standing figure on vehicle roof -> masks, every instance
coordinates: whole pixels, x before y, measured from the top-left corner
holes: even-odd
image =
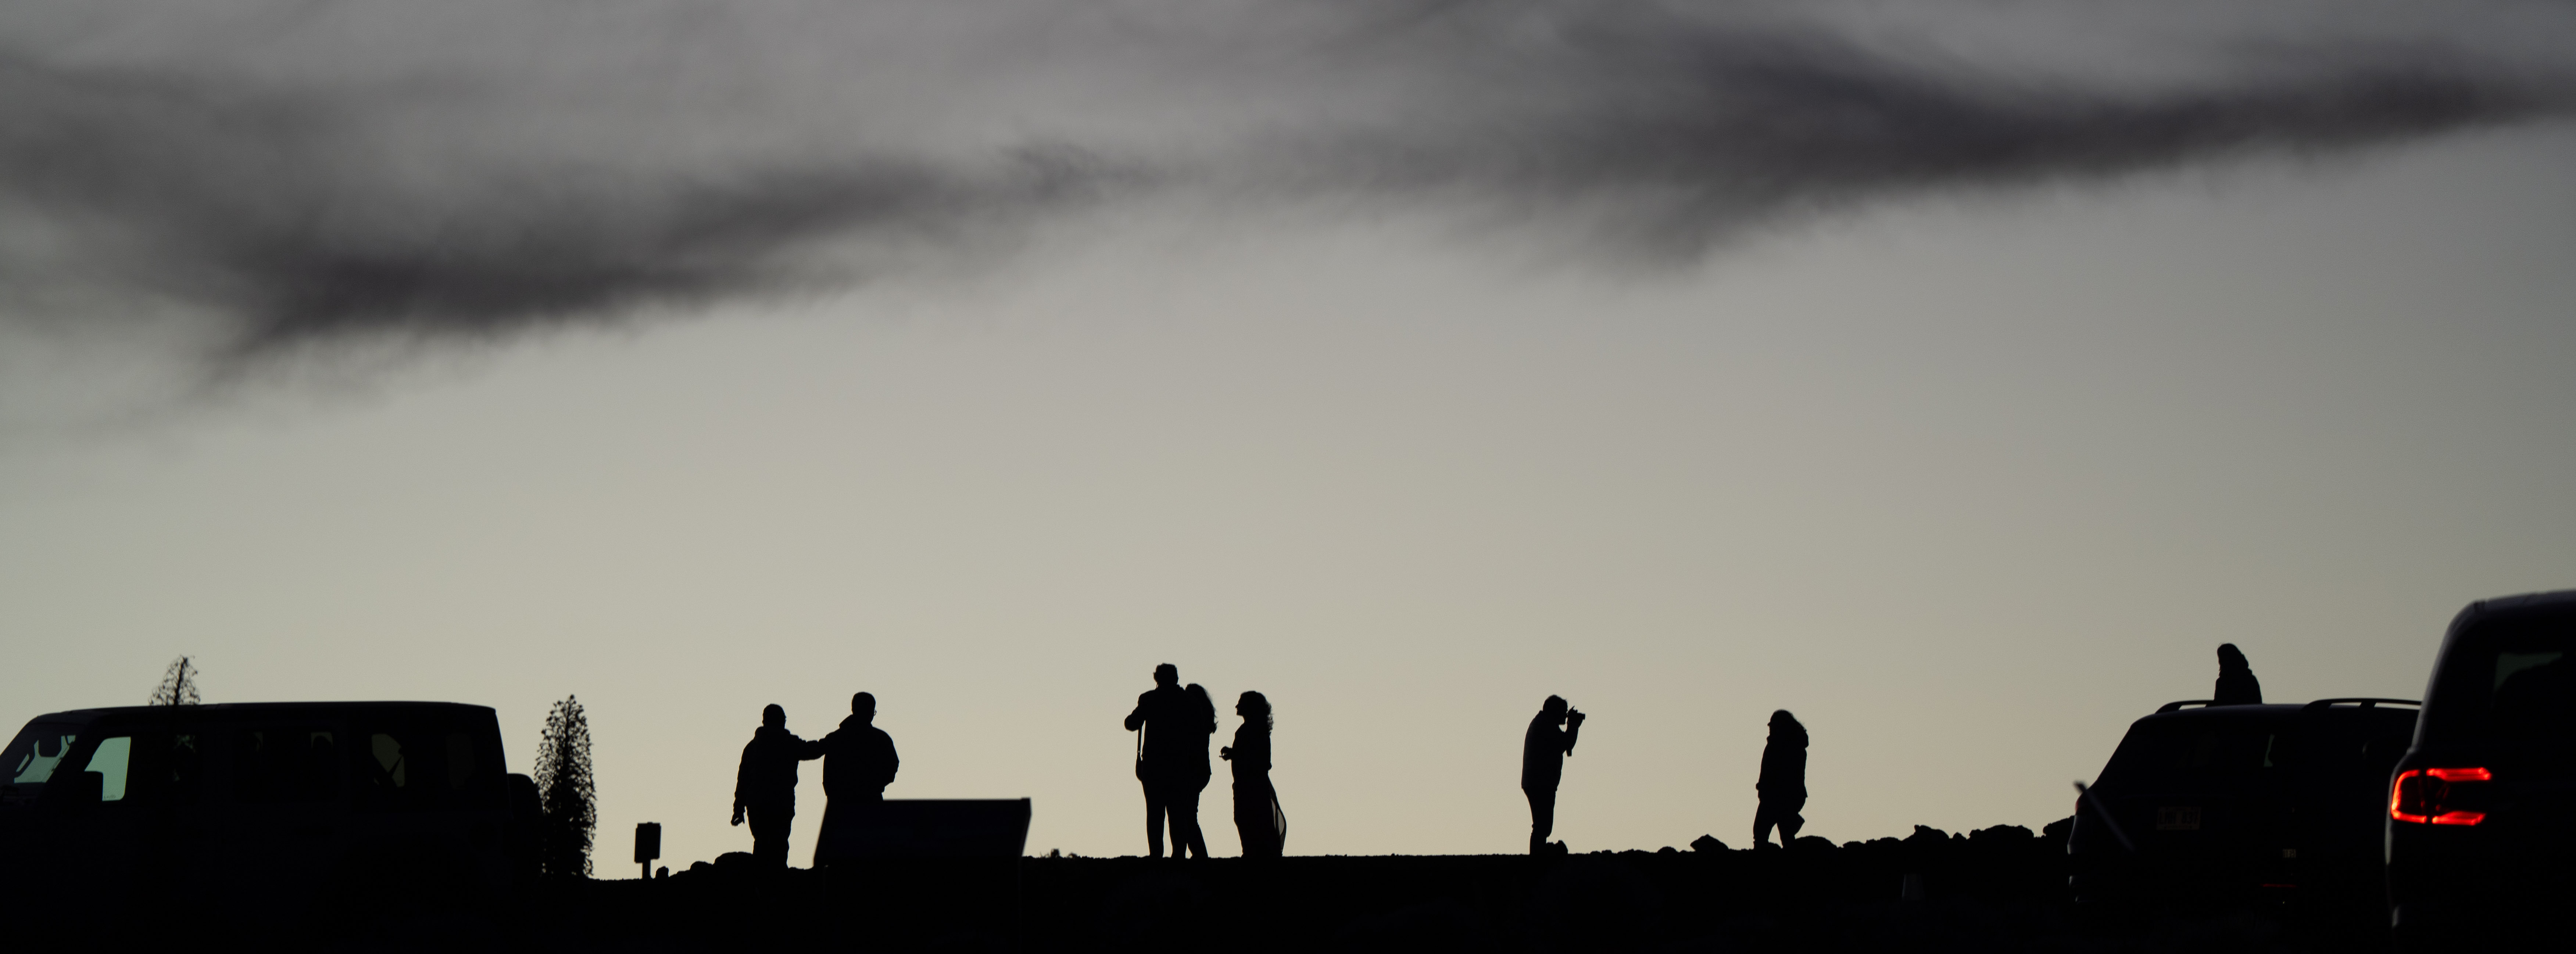
[[[817,868],[829,864],[842,828],[856,824],[858,816],[883,800],[883,791],[896,777],[900,761],[889,734],[871,724],[878,708],[873,694],[861,691],[852,697],[851,712],[834,731],[815,743],[824,755],[822,782],[828,801],[813,861]]]
[[[2260,704],[2262,700],[2260,685],[2243,653],[2232,642],[2218,646],[2217,653],[2221,671],[2216,681],[2211,704],[2219,706]]]
[[[755,842],[753,857],[764,865],[783,868],[787,862],[788,842],[795,810],[795,789],[798,782],[798,762],[823,756],[821,744],[800,739],[786,729],[783,707],[772,703],[764,708],[762,724],[744,750],[739,764],[731,824],[743,825],[747,814]]]
[[[1809,738],[1805,729],[1788,710],[1776,710],[1770,718],[1768,739],[1761,760],[1757,782],[1758,804],[1754,827],[1754,848],[1768,847],[1768,836],[1775,823],[1780,830],[1782,848],[1790,845],[1803,827],[1804,819],[1800,814],[1807,796],[1804,779]]]

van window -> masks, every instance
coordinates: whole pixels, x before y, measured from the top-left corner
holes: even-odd
[[[19,733],[4,752],[0,752],[0,783],[15,788],[14,797],[32,797],[48,781],[79,736],[78,725],[55,723],[31,723]]]
[[[313,801],[328,800],[337,794],[340,764],[335,732],[319,726],[273,726],[239,731],[234,740],[234,787],[237,799],[248,802]]]
[[[2503,651],[2496,656],[2493,710],[2496,730],[2500,736],[2538,740],[2563,739],[2576,729],[2576,663],[2569,662],[2564,651],[2521,652]]]
[[[450,730],[450,726],[395,723],[366,729],[366,757],[357,761],[352,778],[356,804],[362,807],[389,809],[441,809],[463,807],[475,799],[468,789],[478,781],[479,752],[475,734]]]
[[[132,738],[127,736],[103,738],[95,751],[87,761],[84,771],[101,773],[101,801],[119,801],[125,797],[128,771],[132,747]]]
[[[407,773],[400,741],[390,734],[376,733],[370,737],[370,748],[381,772],[377,777],[382,783],[393,789],[400,789],[406,787]]]
[[[2283,765],[2290,752],[2269,725],[2212,725],[2208,719],[2150,721],[2133,728],[2101,775],[2100,787],[2125,790],[2174,782],[2258,776]]]

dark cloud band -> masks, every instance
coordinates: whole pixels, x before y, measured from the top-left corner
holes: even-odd
[[[2470,55],[2427,48],[2311,49],[2230,74],[2154,86],[2019,79],[2002,71],[1900,60],[1821,31],[1674,16],[1657,4],[1435,3],[1401,19],[1350,12],[1340,39],[1306,61],[1322,77],[1248,86],[1190,46],[1217,43],[1201,31],[1154,35],[1153,108],[1267,105],[1263,123],[1179,122],[1158,136],[1111,97],[1040,132],[959,136],[769,135],[752,119],[706,111],[528,110],[508,78],[478,83],[331,82],[328,68],[267,73],[204,65],[78,65],[22,53],[0,57],[0,231],[13,252],[0,267],[0,321],[53,322],[75,301],[88,322],[176,310],[221,324],[225,359],[357,338],[493,338],[531,327],[839,285],[928,253],[1004,241],[1042,219],[1125,197],[1215,192],[1281,202],[1354,194],[1432,209],[1508,209],[1539,228],[1558,220],[1610,225],[1605,252],[1683,257],[1779,216],[1910,193],[2095,179],[2249,152],[2333,150],[2557,113],[2569,102],[2558,88]],[[970,119],[993,99],[947,101],[928,78],[912,112]],[[841,113],[783,114],[765,121],[873,131],[866,105]],[[1088,74],[1074,68],[1016,88],[1079,86]],[[709,149],[693,143],[699,126],[742,134]],[[1326,19],[1359,8],[1325,3],[1303,9]],[[1010,78],[1012,62],[980,67]]]

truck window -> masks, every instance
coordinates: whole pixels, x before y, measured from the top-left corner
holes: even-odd
[[[2257,725],[2210,725],[2207,720],[2178,720],[2147,723],[2133,728],[2102,773],[2099,783],[2104,788],[2125,789],[2208,779],[2254,777],[2281,766],[2290,754],[2270,727]]]
[[[454,730],[451,725],[399,723],[366,728],[365,756],[357,760],[352,778],[356,804],[362,807],[390,809],[441,809],[465,807],[477,798],[471,789],[480,779],[481,754],[476,734]]]
[[[2569,663],[2563,650],[2516,652],[2508,650],[2496,654],[2493,709],[2497,733],[2509,738],[2524,738],[2537,741],[2566,739],[2576,728],[2576,664]]]
[[[408,774],[400,741],[388,733],[376,733],[370,736],[370,748],[380,772],[376,777],[380,785],[396,789],[406,788]]]
[[[47,781],[78,736],[71,726],[39,723],[31,725],[15,739],[6,754],[5,762],[11,775],[10,785],[41,785]]]
[[[16,804],[36,798],[80,736],[79,725],[40,722],[27,725],[0,754],[0,804]]]
[[[84,771],[101,773],[101,802],[118,801],[124,799],[133,739],[129,735],[103,738],[87,762]]]
[[[338,791],[340,765],[335,732],[316,726],[278,726],[240,731],[234,742],[234,785],[237,799],[250,802],[315,801],[331,799]]]

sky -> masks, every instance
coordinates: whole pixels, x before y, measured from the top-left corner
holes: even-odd
[[[2470,599],[2576,585],[2570,508],[2576,141],[2565,69],[2576,13],[2564,3],[2166,4],[1008,4],[192,4],[35,2],[1,15],[0,267],[0,688],[20,714],[141,702],[172,657],[197,658],[206,700],[437,699],[494,706],[514,770],[527,771],[548,705],[577,695],[596,738],[602,874],[620,874],[634,823],[662,822],[670,864],[750,847],[725,819],[735,758],[767,702],[819,736],[867,689],[905,760],[890,797],[1032,797],[1032,851],[1141,853],[1132,736],[1116,725],[1163,661],[1223,699],[1258,688],[1277,706],[1275,774],[1295,854],[1504,853],[1525,844],[1519,733],[1551,692],[1593,715],[1566,770],[1557,833],[1578,850],[1747,841],[1764,719],[1786,707],[1811,730],[1809,832],[1839,840],[2056,820],[2137,716],[2208,691],[2218,642],[2244,647],[2271,700],[2418,695],[2444,622]],[[1200,810],[1217,852],[1234,853],[1222,771]],[[809,766],[794,857],[807,858],[823,798]]]

